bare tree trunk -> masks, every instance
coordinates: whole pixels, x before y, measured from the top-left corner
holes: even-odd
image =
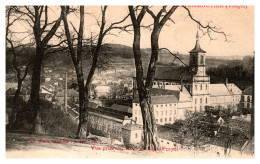
[[[83,76],[82,67],[80,69],[76,70],[78,83],[79,91],[79,121],[77,134],[77,138],[84,138],[88,135],[87,126],[87,100],[88,102],[87,98],[84,85],[84,80]]]
[[[133,50],[135,58],[136,74],[136,79],[138,90],[139,99],[141,110],[143,121],[144,150],[151,149],[152,149],[156,150],[159,146],[159,144],[157,138],[157,130],[155,121],[154,116],[154,112],[153,107],[151,103],[150,87],[144,85],[143,76],[143,69],[141,56],[140,43],[140,39],[141,35],[140,30],[140,24],[141,20],[145,13],[146,7],[143,7],[143,8],[137,19],[136,18],[134,12],[133,6],[129,6],[129,8],[130,14],[134,29],[134,33]]]
[[[22,80],[18,80],[18,85],[16,90],[15,95],[13,99],[13,106],[10,118],[10,120],[9,124],[11,129],[13,128],[16,121],[16,117],[18,110],[17,101],[19,97],[22,85],[23,80],[22,82]]]
[[[31,87],[31,95],[30,95],[33,113],[32,115],[33,123],[33,129],[32,129],[34,133],[39,133],[41,132],[40,127],[40,119],[39,115],[40,107],[40,99],[39,95],[40,91],[40,86],[41,68],[44,55],[44,50],[40,48],[36,48],[36,57],[34,61],[33,68],[32,78]]]

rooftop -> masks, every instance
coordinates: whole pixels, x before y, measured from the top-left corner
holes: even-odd
[[[134,130],[143,130],[143,129],[142,125],[136,124],[126,123],[128,124],[126,124],[121,128],[126,129],[131,131]]]
[[[157,66],[154,78],[156,80],[168,80],[178,82],[180,82],[181,77],[183,81],[188,81],[191,77],[191,73],[189,71],[188,67],[179,67],[161,66]],[[146,78],[146,77],[148,70],[147,68],[144,68],[143,73],[144,78]],[[134,77],[136,77],[136,75],[134,72]]]
[[[210,95],[213,96],[229,96],[230,94],[229,90],[228,89],[225,84],[210,84]]]
[[[113,108],[111,109],[124,112],[132,113],[132,109],[128,106],[121,105],[115,104],[114,104],[109,108]]]
[[[247,87],[243,92],[244,95],[253,95],[253,91],[251,90],[253,90],[253,86],[249,86],[251,87]]]
[[[206,53],[206,51],[202,50],[199,43],[199,36],[197,31],[196,40],[196,44],[194,48],[189,52],[192,53]]]

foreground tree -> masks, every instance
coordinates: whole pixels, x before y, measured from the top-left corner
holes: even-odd
[[[32,56],[30,48],[30,46],[34,45],[34,43],[30,43],[24,44],[20,43],[20,41],[14,41],[13,38],[14,33],[10,29],[14,24],[18,22],[18,20],[24,15],[21,15],[17,17],[15,12],[16,8],[17,7],[10,6],[6,7],[6,43],[7,53],[10,51],[13,56],[12,61],[12,65],[14,69],[16,72],[17,87],[12,103],[14,104],[13,105],[10,122],[9,124],[11,128],[12,128],[16,120],[17,111],[17,107],[16,104],[20,94],[23,82],[25,79],[28,73],[28,71],[32,62],[32,59],[26,60],[26,62],[22,62],[26,64],[24,70],[23,70],[19,67],[20,65],[18,58],[24,55],[24,56],[28,57]]]
[[[60,15],[56,20],[50,21],[49,20],[49,13],[48,11],[49,7],[47,6],[23,6],[25,7],[21,7],[17,8],[16,13],[24,15],[23,16],[22,22],[23,21],[27,23],[29,28],[32,29],[33,35],[33,39],[36,45],[34,58],[33,63],[32,73],[31,92],[30,98],[32,106],[32,117],[28,121],[32,123],[33,127],[32,128],[32,132],[38,133],[41,132],[41,128],[40,123],[41,121],[39,116],[40,104],[39,91],[40,93],[40,81],[42,64],[47,50],[49,48],[53,46],[48,45],[49,41],[52,39],[60,25],[62,18],[60,13]],[[32,34],[27,34],[30,35]]]
[[[159,145],[157,139],[157,129],[155,124],[154,113],[152,104],[151,99],[150,90],[152,87],[156,70],[156,66],[158,58],[159,50],[160,50],[158,42],[161,30],[165,24],[168,20],[173,21],[170,17],[176,10],[179,6],[172,6],[167,12],[167,7],[165,6],[162,7],[157,14],[152,11],[150,7],[144,6],[137,6],[134,10],[134,6],[129,6],[129,10],[134,31],[133,51],[135,59],[136,73],[136,80],[138,89],[138,93],[141,110],[143,121],[144,146],[144,149],[152,148],[156,150]],[[151,40],[151,48],[152,50],[148,70],[146,77],[146,81],[144,81],[144,77],[140,46],[141,28],[142,27],[141,22],[147,11],[153,19],[153,24],[148,27],[152,27]],[[214,26],[206,25],[201,24],[199,21],[192,17],[190,10],[186,6],[181,6],[188,12],[188,16],[192,19],[191,20],[197,23],[199,28],[203,33],[204,35],[208,35],[213,41],[215,39],[211,37],[211,32],[220,33],[224,35],[227,41],[227,35]],[[139,13],[135,11],[140,11]]]
[[[150,90],[153,84],[156,69],[156,65],[158,58],[159,50],[159,46],[158,42],[160,33],[162,29],[166,22],[177,8],[177,6],[173,6],[169,11],[166,11],[166,6],[162,7],[162,9],[155,15],[152,10],[150,10],[147,6],[143,7],[138,15],[135,14],[134,6],[129,6],[129,10],[134,31],[134,35],[133,50],[135,59],[136,73],[136,78],[138,90],[139,99],[141,110],[143,121],[144,146],[144,149],[151,149],[149,148],[157,149],[159,146],[157,132],[157,128],[155,122],[154,112],[151,100]],[[143,69],[141,56],[140,43],[140,39],[141,35],[140,30],[141,26],[141,22],[146,12],[148,12],[152,17],[154,21],[153,24],[153,28],[151,36],[151,47],[152,49],[151,56],[146,77],[146,82],[144,82],[143,75]]]
[[[73,62],[74,67],[76,71],[79,90],[79,121],[77,134],[77,138],[85,138],[88,134],[87,126],[88,116],[87,110],[89,107],[89,97],[90,85],[96,69],[98,66],[98,60],[102,52],[102,45],[104,37],[113,29],[121,29],[121,27],[116,26],[123,22],[128,16],[124,17],[121,21],[115,22],[106,28],[105,29],[106,23],[106,14],[107,6],[101,7],[101,16],[102,14],[101,22],[97,21],[99,28],[99,33],[97,38],[97,42],[94,48],[91,45],[91,54],[92,58],[91,67],[87,76],[86,82],[84,85],[84,77],[82,63],[83,42],[84,12],[84,6],[80,6],[80,18],[79,29],[77,30],[73,27],[77,34],[77,45],[74,49],[73,40],[71,36],[67,17],[67,13],[68,13],[70,9],[69,5],[68,7],[62,6],[62,14],[67,43],[68,43],[69,52]],[[92,39],[91,42],[92,45]]]

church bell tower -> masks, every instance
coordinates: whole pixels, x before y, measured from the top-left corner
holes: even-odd
[[[189,63],[192,74],[191,89],[191,93],[193,100],[194,111],[198,112],[201,111],[201,112],[205,110],[205,106],[209,104],[210,98],[209,94],[210,86],[210,78],[206,73],[206,59],[205,61],[206,54],[205,56],[206,52],[200,47],[199,40],[199,35],[197,30],[196,39],[196,43],[194,48],[189,52],[190,54],[190,59]]]

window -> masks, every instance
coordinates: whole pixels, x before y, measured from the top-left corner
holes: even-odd
[[[138,138],[138,133],[137,134],[136,132],[135,137]]]
[[[135,123],[137,121],[137,117],[135,117]]]
[[[247,103],[247,108],[250,108],[250,103]]]
[[[156,123],[158,123],[158,119],[156,119]]]
[[[167,109],[165,112],[165,115],[167,115]]]
[[[247,97],[247,102],[250,102],[250,96]]]
[[[170,123],[171,121],[171,116],[169,119]]]
[[[163,107],[163,105],[160,106]]]
[[[156,85],[156,82],[152,83],[155,85]]]
[[[200,103],[202,103],[202,98],[200,98]]]
[[[206,85],[206,91],[207,89],[207,83]]]
[[[160,122],[163,122],[163,119],[161,117]]]
[[[205,98],[205,102],[207,105],[207,98]]]
[[[169,105],[172,106],[172,104]]]
[[[165,122],[167,122],[167,118],[165,118]]]
[[[174,114],[176,114],[176,108],[174,111]]]
[[[167,103],[165,106],[167,107]]]
[[[202,90],[202,84],[200,84],[200,90]]]
[[[166,143],[169,144],[169,142]]]
[[[195,90],[197,90],[197,85],[195,85]]]
[[[163,115],[163,111],[161,111],[161,115]]]
[[[172,115],[172,110],[170,110],[170,115]]]
[[[158,105],[155,106],[158,107]]]
[[[176,104],[173,105],[176,106]]]
[[[137,104],[134,105],[137,106]]]
[[[197,98],[195,98],[195,104],[197,104]]]

